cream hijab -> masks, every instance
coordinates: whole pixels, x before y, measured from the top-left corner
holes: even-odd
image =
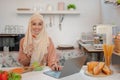
[[[39,62],[41,65],[41,62],[44,57],[44,56],[47,52],[47,48],[49,44],[49,39],[47,34],[45,30],[45,23],[43,17],[43,16],[38,13],[36,13],[32,15],[29,21],[28,28],[27,32],[26,32],[24,41],[23,46],[23,52],[26,54],[31,55],[31,60],[30,64],[32,64],[34,62]],[[31,22],[35,19],[37,18],[43,21],[43,27],[41,31],[36,37],[37,38],[33,38],[32,35],[31,26]],[[32,46],[33,44],[33,48],[34,48],[32,52],[31,54],[29,49],[31,44]]]

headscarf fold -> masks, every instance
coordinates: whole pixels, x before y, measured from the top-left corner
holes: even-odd
[[[31,55],[31,60],[30,64],[34,63],[32,62],[37,62],[41,63],[42,60],[44,56],[47,52],[47,48],[49,44],[49,39],[46,31],[45,30],[45,24],[43,16],[38,13],[36,13],[32,15],[29,21],[27,32],[26,32],[24,41],[23,46],[23,52],[28,55]],[[43,27],[39,34],[34,38],[32,37],[31,22],[35,19],[39,19],[43,21]],[[29,51],[30,45],[34,46],[33,47],[32,53],[30,53],[30,49]]]

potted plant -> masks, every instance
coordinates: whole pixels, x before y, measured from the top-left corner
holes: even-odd
[[[75,10],[76,9],[76,5],[74,4],[69,4],[67,7],[68,10]]]

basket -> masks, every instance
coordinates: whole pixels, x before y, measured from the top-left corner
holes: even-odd
[[[114,46],[115,44],[114,50],[115,52],[120,53],[120,39],[114,39]]]

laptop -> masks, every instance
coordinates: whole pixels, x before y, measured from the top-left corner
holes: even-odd
[[[43,72],[45,74],[52,77],[56,78],[60,78],[71,75],[75,73],[81,72],[80,71],[86,60],[86,57],[88,56],[84,55],[80,57],[79,57],[66,60],[63,68],[61,71],[53,71],[51,70]]]

